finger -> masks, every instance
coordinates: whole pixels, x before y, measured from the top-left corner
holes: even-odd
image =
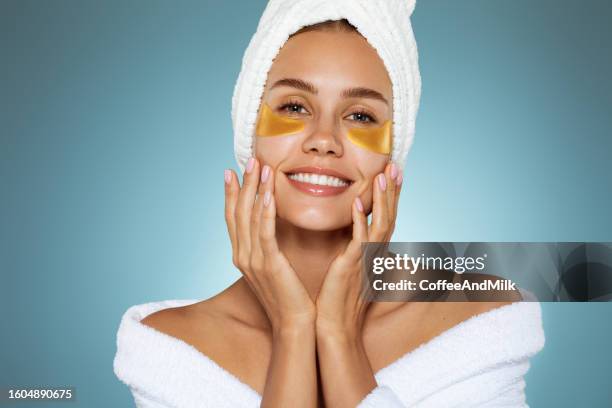
[[[276,209],[274,193],[275,177],[274,171],[270,171],[269,177],[264,186],[263,207],[261,219],[261,223],[259,229],[259,234],[260,244],[265,257],[270,257],[277,255],[279,252],[278,244],[276,238]]]
[[[251,252],[257,255],[262,255],[259,235],[262,216],[264,205],[263,206],[266,185],[269,180],[271,171],[271,167],[265,164],[262,168],[260,182],[258,186],[257,198],[256,198],[251,217],[250,231],[251,247]]]
[[[403,183],[403,172],[401,169],[398,171],[398,175],[395,181],[396,188],[395,189],[394,208],[394,224],[397,219],[397,215],[399,210],[399,204],[400,194],[402,189]]]
[[[235,211],[240,187],[238,181],[237,177],[232,170],[226,169],[224,173],[225,189],[225,219],[232,247],[232,251],[233,257],[237,256],[236,220]]]
[[[242,257],[250,256],[250,223],[252,210],[259,182],[259,163],[255,158],[251,157],[247,163],[246,169],[243,178],[243,184],[240,190],[236,207],[236,222],[238,249]]]
[[[393,162],[386,166],[385,172],[387,188],[386,189],[387,203],[389,218],[391,225],[395,219],[395,206],[394,208],[396,189],[396,181],[398,174],[398,166]]]
[[[345,252],[346,254],[357,258],[361,256],[361,249],[362,243],[368,242],[367,219],[362,202],[359,197],[356,197],[352,206],[352,215],[353,225],[352,238],[347,247]]]
[[[388,214],[389,214],[388,221],[389,223],[386,235],[383,241],[389,241],[394,231],[397,218],[397,214],[400,188],[401,186],[401,170],[396,163],[392,162],[385,171],[387,178],[387,192]]]
[[[372,242],[380,242],[384,241],[388,225],[388,209],[386,195],[387,183],[384,173],[381,173],[375,177],[373,181],[373,199],[372,222],[369,229],[368,240]]]

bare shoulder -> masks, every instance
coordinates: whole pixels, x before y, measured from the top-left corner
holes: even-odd
[[[141,323],[161,331],[166,331],[167,329],[185,322],[188,312],[192,305],[188,305],[186,306],[166,308],[150,314],[141,320]]]
[[[364,334],[364,340],[373,369],[377,370],[390,364],[402,356],[412,351],[465,321],[471,318],[505,306],[514,303],[509,301],[494,301],[490,302],[480,301],[440,301],[436,302],[408,302],[396,304],[379,305],[378,309],[384,311],[372,314],[373,318],[366,323]]]
[[[451,327],[473,317],[522,300],[522,297],[519,291],[511,286],[505,284],[503,278],[489,274],[471,274],[462,275],[461,278],[477,286],[481,284],[488,284],[498,289],[490,290],[484,290],[480,289],[472,290],[464,290],[449,296],[446,302],[442,302],[438,303],[437,308],[444,321],[448,322]]]
[[[228,303],[226,299],[232,297],[233,285],[221,292],[205,300],[184,306],[168,308],[160,310],[149,315],[142,319],[141,323],[157,330],[173,336],[181,338],[188,334],[192,334],[196,328],[208,328],[225,324],[228,320],[227,318],[229,314],[224,306]]]
[[[516,289],[509,287],[504,290],[468,290],[454,291],[443,301],[414,303],[409,301],[399,309],[399,318],[407,322],[418,323],[421,332],[419,340],[426,341],[471,318],[511,304],[522,300],[521,293]],[[459,277],[472,283],[493,282],[499,282],[504,279],[497,276],[484,274],[470,274]]]
[[[208,299],[188,305],[163,309],[153,313],[142,319],[141,323],[167,334],[187,341],[191,343],[201,341],[205,338],[209,339],[214,337],[215,333],[224,332],[228,326],[236,322],[231,310],[227,306],[228,302],[226,300],[228,296],[226,293],[222,292]]]
[[[258,319],[254,318],[253,308],[248,301],[248,297],[245,293],[244,282],[238,281],[218,294],[206,300],[189,305],[164,309],[151,314],[142,319],[141,323],[169,335],[182,340],[195,347],[205,354],[225,355],[232,348],[242,347],[243,343],[251,341],[255,334],[266,333],[266,331],[254,326]]]
[[[265,383],[265,376],[271,348],[270,334],[253,324],[255,320],[243,311],[248,309],[243,300],[245,296],[238,290],[227,290],[207,300],[190,305],[160,310],[142,319],[141,323],[168,335],[181,340],[192,346],[205,356],[255,389],[262,390]]]

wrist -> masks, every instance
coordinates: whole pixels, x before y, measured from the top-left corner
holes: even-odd
[[[273,336],[275,339],[288,340],[298,339],[312,335],[313,337],[315,334],[315,323],[314,319],[301,319],[297,320],[292,320],[273,327]]]
[[[316,325],[316,338],[317,344],[328,349],[341,350],[361,350],[363,345],[361,333],[354,330],[347,330],[340,327],[335,327]]]

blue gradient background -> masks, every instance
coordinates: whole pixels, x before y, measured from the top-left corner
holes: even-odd
[[[243,54],[265,4],[264,0],[222,1],[1,1],[0,6],[0,290],[1,302],[0,385],[75,385],[79,407],[132,407],[129,389],[117,380],[112,371],[116,332],[122,312],[132,304],[172,298],[205,298],[217,293],[240,276],[233,268],[223,217],[223,169],[234,165],[230,115],[231,97]],[[606,0],[572,1],[420,0],[412,20],[420,52],[423,92],[414,147],[409,157],[395,241],[612,241],[612,135],[612,3]],[[543,304],[547,345],[533,360],[527,380],[528,402],[535,407],[612,406],[611,383],[612,306],[608,304]]]

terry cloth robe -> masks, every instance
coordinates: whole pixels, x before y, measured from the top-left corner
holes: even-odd
[[[378,386],[360,402],[359,407],[395,408],[409,407],[526,407],[524,376],[530,367],[529,359],[543,347],[544,343],[540,304],[536,302],[517,302],[500,307],[472,317],[447,330],[375,373]],[[182,306],[198,302],[198,300],[169,300],[132,306],[123,315],[117,335],[117,350],[114,361],[114,371],[117,377],[128,386],[138,408],[259,407],[262,399],[260,394],[189,344],[145,325],[140,322],[144,317],[161,309]]]

